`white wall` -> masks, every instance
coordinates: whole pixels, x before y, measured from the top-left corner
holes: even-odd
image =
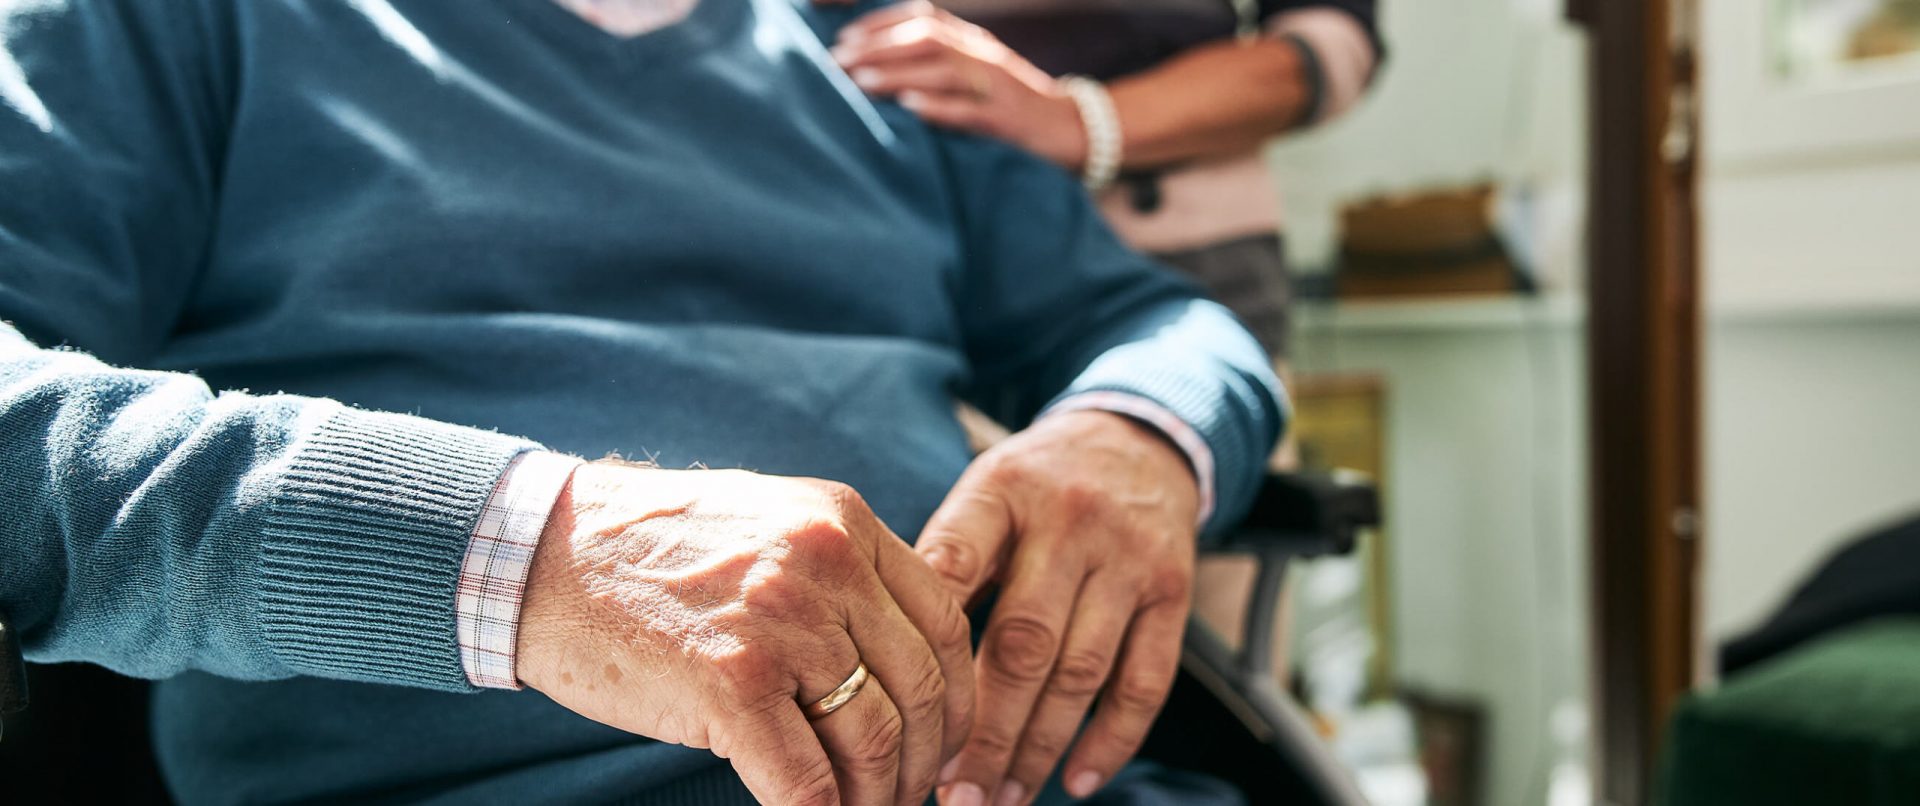
[[[1825,554],[1887,518],[1920,513],[1920,247],[1920,103],[1920,74],[1840,76],[1800,83],[1765,70],[1763,5],[1743,0],[1706,0],[1702,5],[1705,153],[1703,228],[1706,288],[1716,319],[1706,341],[1708,549],[1704,621],[1714,644],[1762,619]]]
[[[1706,628],[1714,644],[1764,618],[1824,556],[1846,540],[1893,517],[1920,515],[1920,311],[1882,315],[1727,317],[1709,332],[1707,374],[1707,493]]]

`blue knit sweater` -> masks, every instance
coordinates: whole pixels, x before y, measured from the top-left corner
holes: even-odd
[[[859,9],[814,10],[806,0],[705,0],[685,23],[624,41],[543,0],[55,0],[0,9],[0,303],[0,429],[0,601],[37,661],[84,660],[164,682],[156,692],[156,739],[175,794],[192,803],[306,798],[602,801],[642,795],[668,802],[723,802],[744,792],[711,754],[641,740],[567,713],[536,693],[471,692],[457,657],[453,605],[459,559],[481,504],[510,458],[531,446],[840,479],[860,489],[897,533],[913,536],[970,458],[950,401],[961,395],[1016,426],[1065,393],[1111,388],[1154,398],[1201,432],[1218,461],[1218,523],[1243,512],[1282,423],[1280,394],[1256,346],[1222,309],[1115,243],[1068,175],[997,144],[932,131],[898,108],[864,98],[826,56],[821,38]]]

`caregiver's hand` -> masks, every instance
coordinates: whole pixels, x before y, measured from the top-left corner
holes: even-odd
[[[707,749],[729,759],[757,799],[778,804],[919,804],[932,791],[936,772],[965,736],[974,698],[966,618],[926,564],[888,530],[846,485],[733,471],[675,471],[596,462],[579,468],[557,503],[532,562],[517,647],[519,678],[580,715],[654,739]],[[801,709],[842,685],[863,661],[873,677],[843,708],[810,723]]]
[[[844,27],[832,52],[859,87],[873,94],[896,97],[902,104],[932,124],[995,137],[1013,143],[1071,170],[1080,168],[1086,157],[1087,139],[1076,105],[1051,77],[988,32],[922,0],[916,0],[872,11]]]
[[[1001,588],[977,658],[978,693],[973,728],[961,753],[941,774],[941,797],[948,806],[1028,803],[1071,743],[1064,778],[1069,794],[1083,798],[1101,787],[1136,752],[1175,678],[1194,569],[1198,489],[1184,456],[1156,432],[1119,415],[1087,410],[1049,416],[978,457],[931,520],[916,547],[961,599],[970,600],[991,583]],[[1097,694],[1101,702],[1083,737],[1074,737]]]

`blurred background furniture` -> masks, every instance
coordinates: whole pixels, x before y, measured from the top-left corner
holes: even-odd
[[[1679,706],[1669,726],[1663,762],[1661,802],[1671,806],[1843,803],[1870,806],[1914,803],[1920,796],[1920,667],[1920,517],[1876,532],[1835,553],[1761,626],[1721,647],[1722,684],[1716,689],[1692,695]]]
[[[1718,690],[1690,697],[1677,709],[1667,739],[1661,802],[1668,806],[1808,804],[1821,803],[1879,806],[1913,804],[1920,795],[1920,745],[1913,727],[1920,724],[1920,617],[1904,616],[1861,624],[1832,633],[1727,680]]]

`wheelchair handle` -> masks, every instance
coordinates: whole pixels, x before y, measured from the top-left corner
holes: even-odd
[[[1382,515],[1377,489],[1363,474],[1341,470],[1328,473],[1279,473],[1267,475],[1248,514],[1237,529],[1211,550],[1216,552],[1306,558],[1352,553],[1361,530],[1381,525]]]

